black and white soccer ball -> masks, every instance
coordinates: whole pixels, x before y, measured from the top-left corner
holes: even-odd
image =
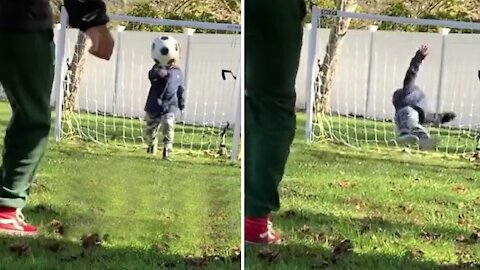
[[[178,63],[180,56],[180,46],[177,40],[171,36],[162,36],[154,39],[152,43],[151,52],[151,56],[156,64],[164,67],[169,66],[175,63]]]

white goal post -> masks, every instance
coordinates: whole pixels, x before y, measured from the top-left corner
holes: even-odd
[[[316,78],[318,71],[318,62],[323,56],[319,56],[319,51],[323,51],[319,44],[326,44],[325,40],[320,40],[319,28],[328,20],[331,24],[331,18],[349,18],[357,20],[362,20],[370,22],[387,22],[397,24],[404,24],[422,26],[428,26],[442,28],[439,33],[443,35],[443,42],[439,51],[441,56],[438,74],[438,79],[435,83],[435,87],[437,92],[435,97],[430,99],[434,105],[432,109],[439,111],[444,99],[444,75],[443,62],[445,59],[445,39],[448,34],[449,29],[460,29],[472,31],[476,31],[480,30],[480,23],[445,20],[423,19],[387,16],[381,15],[340,11],[338,10],[322,9],[316,6],[312,6],[311,26],[307,38],[309,43],[305,45],[307,48],[307,64],[305,77],[306,118],[305,131],[305,139],[310,145],[315,139],[315,113],[314,109],[315,105],[315,85],[321,82],[316,82]],[[371,77],[367,77],[367,93],[366,102],[362,101],[359,106],[363,107],[365,103],[368,104],[370,87],[368,85]],[[474,123],[474,127],[470,126],[470,131],[480,133],[480,123]],[[404,73],[408,67],[403,65],[398,67],[397,73]],[[471,85],[480,91],[480,84]],[[387,99],[387,106],[391,106],[391,99]],[[366,52],[368,55],[368,45],[363,47],[367,48]],[[476,63],[479,65],[475,72],[480,68],[480,63]],[[387,91],[392,91],[396,89],[387,89]],[[369,70],[370,66],[364,69]],[[367,58],[366,62],[371,62]],[[363,69],[363,66],[357,69]],[[369,73],[372,71],[365,71]],[[368,119],[367,115],[364,116]]]
[[[200,126],[203,120],[203,127],[212,134],[221,132],[214,131],[222,129],[225,134],[227,128],[232,128],[233,130],[228,139],[230,151],[229,155],[232,160],[237,160],[239,156],[239,151],[241,136],[241,88],[240,84],[241,78],[240,73],[240,46],[234,35],[240,34],[241,28],[240,24],[217,23],[163,19],[127,16],[128,15],[108,14],[112,22],[125,22],[139,24],[143,24],[174,27],[184,30],[185,36],[186,47],[182,61],[184,65],[184,77],[185,87],[187,90],[187,101],[186,114],[190,111],[190,118],[194,117],[195,124]],[[198,83],[198,78],[202,76],[215,76],[215,81],[209,81],[205,83],[202,89],[209,88],[215,88],[215,90],[224,86],[223,84],[219,86],[218,80],[220,76],[220,72],[213,74],[215,72],[208,70],[201,74],[191,74],[197,71],[191,71],[191,66],[192,50],[190,47],[191,38],[196,29],[198,29],[215,31],[219,31],[223,33],[231,33],[232,41],[227,40],[227,37],[222,39],[221,43],[231,47],[230,51],[234,50],[238,52],[238,56],[234,54],[234,58],[239,60],[227,59],[231,64],[231,60],[239,62],[234,64],[238,70],[231,70],[233,79],[227,78],[227,84],[233,88],[224,93],[214,93],[216,99],[207,104],[207,101],[199,100],[192,103],[194,108],[188,108],[188,101],[191,93],[188,91],[196,85],[191,85],[192,79],[196,79]],[[56,32],[56,45],[55,76],[53,86],[55,113],[55,122],[54,131],[55,141],[59,142],[62,138],[62,124],[64,120],[63,102],[64,100],[64,79],[67,71],[66,62],[69,52],[68,31],[68,15],[65,8],[62,7],[60,19],[60,23]],[[97,108],[97,104],[91,106],[94,107],[98,118],[98,112],[105,114],[107,109],[110,116],[117,117],[116,110],[120,110],[122,108],[116,108],[117,92],[117,88],[121,88],[125,84],[118,81],[119,73],[123,73],[118,68],[119,62],[123,63],[123,53],[120,53],[121,49],[116,46],[113,57],[116,57],[115,64],[113,75],[108,74],[108,78],[103,77],[104,80],[114,81],[112,83],[114,89],[108,89],[108,99],[113,98],[112,104],[103,100],[103,95],[101,98],[102,100],[95,100],[92,102],[103,102],[109,105],[102,104],[101,108]],[[207,120],[204,115],[208,113],[212,114],[212,112],[205,112],[209,110],[216,110],[218,102],[228,102],[228,104],[218,105],[219,106],[228,107],[228,112],[223,111],[213,112],[213,116],[210,115]],[[198,62],[203,59],[208,60],[208,55],[198,55],[205,52],[205,50],[200,51],[197,47],[196,51],[197,67],[198,71]],[[215,71],[220,71],[220,67],[223,68],[222,63],[218,63],[218,56],[211,65],[215,67]],[[149,68],[148,63],[144,65],[145,60],[149,60],[141,54],[142,68],[142,70],[148,71]],[[209,46],[208,40],[199,36],[199,38],[203,49]],[[135,140],[142,135],[141,127],[139,127],[138,123],[137,122],[135,128],[138,132],[136,132],[134,140]],[[138,111],[142,111],[144,109],[137,106],[144,106],[142,105],[135,105],[136,116],[128,116],[132,119],[138,118]],[[223,126],[223,121],[228,118],[228,121],[225,128],[217,126],[219,122]],[[144,81],[146,76],[146,71],[144,74],[140,73],[139,78]],[[143,90],[148,87],[146,87],[145,83],[140,83]],[[135,69],[132,64],[132,67],[124,67],[131,71]],[[182,118],[181,123],[185,122],[185,114],[180,117]],[[133,96],[129,98],[141,99],[147,97],[137,97]],[[214,127],[207,126],[215,121],[216,121]],[[199,116],[192,116],[192,114],[197,114],[197,108],[200,108],[198,112]],[[118,27],[118,29],[123,28],[116,31],[123,31],[124,27]],[[120,37],[120,33],[116,37],[118,42]],[[206,136],[206,135],[198,134],[197,137]],[[130,97],[120,97],[124,100]],[[183,130],[191,127],[182,127]],[[208,69],[208,64],[203,69]],[[227,47],[224,53],[228,53]],[[222,117],[227,117],[224,119],[218,119]],[[134,109],[130,108],[128,109],[131,111]],[[146,54],[143,50],[142,54]],[[148,46],[143,47],[150,47],[149,43]],[[136,52],[133,50],[132,54]],[[198,59],[203,56],[201,60]],[[224,76],[223,81],[226,80]],[[127,127],[131,130],[133,128]],[[95,88],[95,94],[97,94]],[[138,62],[139,57],[137,57]]]

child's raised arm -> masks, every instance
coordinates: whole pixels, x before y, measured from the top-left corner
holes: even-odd
[[[411,89],[414,85],[420,66],[422,62],[428,54],[428,47],[424,45],[422,45],[417,51],[415,55],[411,60],[410,65],[406,73],[404,80],[403,88],[404,90]]]

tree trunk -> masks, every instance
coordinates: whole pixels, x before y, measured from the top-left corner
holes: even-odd
[[[349,26],[351,18],[344,18],[336,17],[331,28],[325,55],[322,62],[318,62],[319,70],[316,77],[314,88],[315,86],[315,96],[314,111],[322,114],[328,112],[330,109],[330,96],[336,72],[338,61],[338,54]],[[352,12],[356,10],[357,4],[357,0],[337,0],[337,10]]]
[[[77,110],[78,106],[77,102],[81,79],[83,74],[86,58],[87,37],[83,32],[79,32],[77,36],[77,40],[75,45],[74,54],[71,61],[69,65],[69,72],[67,75],[69,78],[67,86],[64,90],[63,110],[67,112],[72,112]]]

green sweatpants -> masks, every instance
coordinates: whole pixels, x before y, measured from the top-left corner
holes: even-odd
[[[12,115],[5,134],[2,164],[0,170],[0,206],[23,208],[26,203],[29,188],[40,161],[47,147],[51,119],[50,98],[54,73],[54,65],[55,49],[52,30],[40,30],[35,32],[13,33],[0,32],[0,80],[11,106]]]
[[[303,32],[303,21],[306,11],[304,0],[245,0],[245,76],[246,82],[245,115],[245,202],[247,217],[261,217],[279,209],[279,201],[278,186],[282,178],[289,153],[289,149],[294,137],[296,123],[295,114],[295,83],[299,62]]]

